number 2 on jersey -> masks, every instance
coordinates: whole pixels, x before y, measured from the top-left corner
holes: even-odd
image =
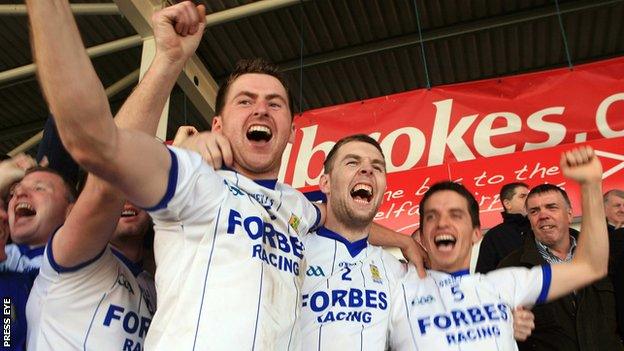
[[[342,280],[348,281],[352,281],[352,278],[348,276],[350,275],[351,269],[346,265],[342,268],[344,269],[344,273],[342,275]]]

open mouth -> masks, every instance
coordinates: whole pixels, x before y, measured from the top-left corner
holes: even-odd
[[[30,204],[21,202],[23,203],[18,203],[15,207],[15,212],[16,216],[21,217],[30,217],[35,215],[36,211]]]
[[[121,214],[121,217],[124,218],[130,217],[134,217],[138,214],[136,210],[132,209],[124,209]]]
[[[271,130],[267,127],[262,125],[251,125],[247,131],[246,135],[248,140],[256,142],[267,142],[271,140],[272,134]]]
[[[351,196],[356,202],[365,204],[370,203],[373,197],[373,189],[370,185],[358,183],[351,189],[350,194]]]
[[[546,230],[546,231],[554,229],[555,227],[554,225],[546,224],[544,225],[542,225],[538,227],[542,230]]]
[[[437,249],[441,251],[451,251],[454,247],[457,241],[455,237],[451,235],[445,234],[440,234],[442,235],[437,235],[434,239],[434,243]]]

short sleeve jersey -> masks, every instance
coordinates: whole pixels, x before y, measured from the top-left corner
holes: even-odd
[[[429,271],[425,279],[419,279],[414,269],[410,270],[397,290],[398,296],[392,311],[391,344],[393,350],[518,350],[513,335],[512,310],[518,306],[529,306],[545,302],[549,290],[551,278],[551,269],[549,265],[530,268],[509,268],[493,271],[487,274],[469,274],[468,270],[452,273]]]
[[[28,322],[27,349],[32,350],[142,350],[144,342],[155,308],[153,280],[149,274],[133,264],[119,253],[108,247],[92,260],[71,268],[61,267],[55,262],[51,244],[47,245],[41,269],[32,289],[26,308]]]
[[[301,237],[319,222],[319,212],[300,192],[273,180],[255,181],[230,170],[213,171],[196,153],[170,147],[172,163],[167,194],[155,208],[149,210],[155,224],[155,238],[154,247],[157,266],[156,281],[159,305],[147,338],[147,346],[153,350],[279,350],[300,349],[300,334],[295,325],[299,312],[302,277],[301,267],[304,249]]]
[[[306,265],[303,293],[301,325],[304,350],[382,350],[386,347],[391,307],[391,296],[399,281],[405,273],[406,269],[397,259],[379,247],[368,245],[367,238],[351,243],[343,237],[322,226],[314,233],[305,237],[306,255]]]

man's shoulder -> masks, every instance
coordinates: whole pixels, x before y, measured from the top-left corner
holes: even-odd
[[[522,262],[522,257],[524,253],[524,247],[515,250],[501,260],[497,268],[515,267],[519,266],[526,267],[532,267],[533,265],[528,263]]]

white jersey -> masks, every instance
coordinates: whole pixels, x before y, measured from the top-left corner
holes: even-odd
[[[5,246],[5,251],[7,258],[5,261],[0,262],[0,272],[4,271],[15,272],[26,272],[38,270],[41,266],[44,249],[45,246],[42,246],[31,248],[27,245],[10,244]]]
[[[141,351],[155,308],[155,301],[153,280],[149,274],[109,247],[92,260],[71,268],[61,267],[55,262],[51,245],[47,245],[42,266],[31,291],[26,309],[28,323],[27,336],[27,350],[98,350]]]
[[[302,316],[300,322],[303,335],[303,350],[382,350],[386,347],[391,307],[391,297],[406,269],[396,258],[379,247],[368,245],[367,239],[351,242],[327,228],[321,227],[313,234],[308,235],[304,241],[306,248],[306,275],[303,286]]]
[[[156,278],[159,305],[147,338],[147,347],[151,350],[282,350],[300,349],[300,334],[295,324],[300,314],[300,290],[302,279],[301,265],[304,247],[300,237],[319,222],[319,212],[300,192],[273,181],[254,181],[232,171],[215,171],[201,160],[199,154],[171,147],[172,163],[167,194],[155,209],[150,209],[156,232],[154,246],[157,267]]]
[[[429,271],[426,279],[419,279],[415,270],[410,270],[397,290],[399,295],[392,311],[391,340],[391,350],[518,350],[513,335],[512,310],[518,306],[528,306],[545,302],[549,290],[551,278],[551,269],[549,265],[530,268],[507,268],[493,271],[487,274],[469,274],[467,270],[451,274],[437,271]]]

